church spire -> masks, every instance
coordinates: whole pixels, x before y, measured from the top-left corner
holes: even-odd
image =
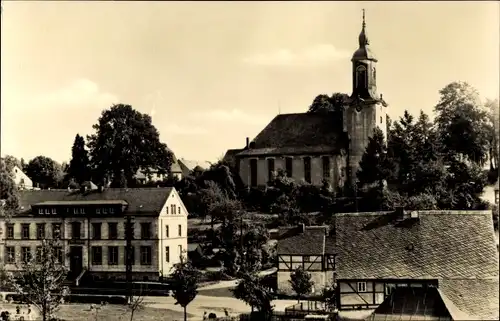
[[[362,9],[362,28],[361,32],[359,36],[359,47],[362,48],[370,44],[366,33],[366,28],[365,13],[365,9]]]

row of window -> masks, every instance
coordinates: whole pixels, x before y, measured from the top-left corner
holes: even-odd
[[[258,169],[257,166],[257,159],[250,159],[250,186],[257,186]],[[303,157],[304,173],[304,180],[310,184],[312,179],[311,172],[311,157]],[[328,179],[330,176],[330,156],[323,156],[322,159],[323,179]],[[293,177],[293,157],[285,157],[285,171],[288,177]],[[272,157],[267,159],[268,179],[272,181],[275,170],[275,161]]]
[[[141,239],[147,240],[152,238],[152,224],[147,222],[145,223],[140,223]],[[82,226],[81,222],[71,222],[71,239],[80,239],[82,236],[81,229],[82,231]],[[102,239],[102,223],[92,223],[91,238],[97,240]],[[108,222],[108,239],[112,240],[118,238],[118,223],[114,222]],[[41,240],[46,238],[46,223],[36,223],[36,239]],[[31,223],[21,223],[21,239],[31,239],[30,231]],[[58,239],[61,238],[61,223],[52,223],[52,238]],[[7,239],[14,239],[14,230],[15,224],[11,223],[6,225]],[[165,236],[166,238],[170,237],[169,226],[165,225]],[[182,225],[178,224],[178,229],[178,237],[182,237]],[[126,223],[124,223],[124,229],[127,229]],[[134,238],[133,232],[131,237]]]
[[[16,263],[16,248],[12,246],[6,246],[5,249],[5,262],[8,264],[12,264]],[[27,263],[32,260],[32,256],[31,247],[21,247],[21,258],[22,262]],[[54,255],[56,262],[63,262],[63,254],[62,247],[54,247],[53,252],[54,250]],[[42,251],[42,246],[37,246],[35,252],[36,253],[35,260],[36,263],[42,263],[43,258]]]
[[[171,247],[167,246],[165,248],[165,260],[168,264],[170,261],[170,248]],[[180,257],[183,253],[182,245],[178,245],[178,255],[179,259]]]
[[[120,255],[119,246],[107,246],[107,265],[118,265]],[[92,265],[103,265],[103,246],[92,246],[91,249],[91,261]],[[140,246],[140,265],[151,265],[152,259],[152,250],[151,246]],[[131,264],[135,266],[135,249],[132,245],[130,255]],[[127,258],[126,257],[126,247],[123,247],[123,257]],[[125,260],[124,264],[127,262]]]
[[[95,211],[96,214],[114,214],[115,212],[114,208],[96,208]],[[38,211],[39,214],[57,214],[58,212],[56,208],[39,208]],[[73,214],[86,214],[86,212],[85,208],[73,208]],[[67,207],[66,209],[69,214],[69,210]],[[62,210],[62,208],[59,209]]]

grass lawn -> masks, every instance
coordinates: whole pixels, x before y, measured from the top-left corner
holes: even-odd
[[[99,320],[122,321],[126,321],[130,320],[130,312],[125,305],[106,305],[99,311],[97,320],[95,317],[95,311],[90,311],[90,304],[66,304],[61,306],[58,312],[56,313],[58,317],[66,321],[86,321]],[[134,320],[147,321],[154,321],[158,320],[167,321],[183,320],[183,313],[171,310],[165,309],[152,308],[147,306],[143,309],[134,313]],[[16,304],[0,304],[0,310],[5,309],[15,309]],[[188,318],[193,316],[188,314]]]

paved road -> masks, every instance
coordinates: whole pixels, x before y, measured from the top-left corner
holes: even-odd
[[[247,304],[240,300],[234,298],[222,297],[214,297],[199,295],[188,305],[188,313],[197,316],[193,318],[189,320],[201,320],[202,317],[205,311],[208,313],[214,312],[219,316],[224,316],[224,308],[226,308],[230,315],[237,315],[237,314],[250,312],[251,308]],[[171,297],[145,297],[143,302],[150,306],[156,308],[168,309],[182,312],[184,310],[179,305],[175,305],[175,300]],[[275,300],[273,302],[276,311],[284,311],[285,307],[295,304],[296,300]]]

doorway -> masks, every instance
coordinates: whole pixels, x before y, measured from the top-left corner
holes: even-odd
[[[79,276],[79,275],[82,271],[83,267],[82,246],[71,246],[70,249],[70,270],[68,274],[69,277],[73,279]]]

